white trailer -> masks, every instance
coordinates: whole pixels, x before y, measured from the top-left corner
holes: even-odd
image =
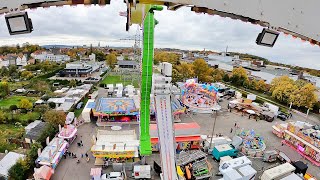
[[[220,163],[219,169],[220,173],[224,175],[225,174],[230,170],[232,169],[236,170],[242,167],[249,165],[250,165],[251,167],[252,163],[246,156],[241,156],[243,157],[240,157],[226,161],[221,164]]]
[[[151,179],[151,166],[149,165],[138,165],[134,166],[134,168],[133,175],[134,179]]]
[[[238,169],[231,169],[227,171],[223,174],[223,179],[226,180],[251,180],[255,179],[257,172],[256,170],[251,167],[253,166],[247,165]]]
[[[280,180],[285,177],[289,176],[291,174],[295,171],[295,167],[289,163],[285,163],[285,164],[280,165],[273,168],[267,170],[263,172],[263,173],[260,179],[263,180]]]

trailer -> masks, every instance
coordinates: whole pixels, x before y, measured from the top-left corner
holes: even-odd
[[[280,165],[273,168],[269,169],[265,171],[264,171],[260,179],[263,180],[279,180],[288,176],[294,172],[296,168],[292,165],[290,163],[287,163]]]
[[[135,180],[136,179],[151,179],[151,166],[149,165],[137,165],[135,166],[134,167],[133,174],[132,174]]]
[[[238,150],[236,150],[233,146],[228,144],[223,144],[225,145],[221,145],[215,146],[212,152],[212,154],[213,158],[219,161],[220,161],[220,158],[225,156],[236,157],[238,154]]]
[[[213,137],[212,139],[212,143],[211,141],[211,137],[209,137],[204,140],[204,147],[203,147],[206,152],[208,152],[208,154],[212,154],[212,150],[213,150],[215,146],[226,144],[231,144],[232,142],[232,140],[228,137]],[[209,147],[210,145],[210,141],[211,143],[211,147]]]
[[[219,169],[220,173],[223,175],[223,179],[226,180],[250,180],[255,179],[257,172],[256,170],[251,167],[252,163],[246,156],[242,156],[242,157],[237,158],[226,161],[220,164]]]

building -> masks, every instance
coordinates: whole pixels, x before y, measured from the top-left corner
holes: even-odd
[[[131,61],[119,60],[117,64],[119,68],[135,69],[139,68],[138,67],[138,63],[135,61]]]
[[[43,132],[45,131],[45,126],[46,128],[47,124],[48,123],[37,120],[31,123],[26,127],[25,128],[26,133],[25,138],[25,142],[29,144],[35,143],[40,137]]]
[[[48,61],[60,63],[70,61],[70,57],[67,55],[56,55],[51,53],[45,52],[40,53],[42,54],[36,53],[34,53],[30,56],[34,57],[34,59],[42,61],[40,62],[44,61]]]
[[[19,54],[16,60],[16,64],[20,69],[27,65],[28,64],[27,57],[26,55],[20,54]]]
[[[67,63],[65,69],[59,72],[59,75],[62,77],[86,77],[90,76],[93,72],[95,72],[99,71],[101,65],[99,63],[91,61],[92,62],[86,62],[76,61],[78,62]]]

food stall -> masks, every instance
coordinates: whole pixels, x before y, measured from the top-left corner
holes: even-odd
[[[70,145],[77,137],[77,129],[74,125],[70,124],[71,125],[64,125],[64,126],[62,129],[60,125],[59,127],[60,131],[59,132],[58,137],[63,139],[67,141]]]
[[[114,131],[102,130],[98,130],[97,136],[92,138],[93,144],[95,144],[91,147],[91,151],[94,157],[96,157],[96,162],[101,162],[101,160],[105,159],[105,158],[110,160],[110,161],[122,163],[122,162],[131,161],[135,158],[139,158],[139,151],[138,153],[139,145],[139,141],[135,132],[135,130],[125,130],[127,131],[121,130]]]
[[[47,145],[38,156],[38,157],[35,162],[37,164],[35,165],[41,166],[46,165],[54,169],[56,168],[61,159],[69,145],[68,142],[63,139],[59,138],[55,138],[49,143],[47,143]]]

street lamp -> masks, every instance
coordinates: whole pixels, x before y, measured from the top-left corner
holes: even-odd
[[[211,109],[215,111],[215,115],[212,131],[211,138],[208,150],[211,149],[213,137],[214,133],[215,127],[217,116],[217,111],[221,109],[221,106],[216,103],[218,102],[216,102],[213,107],[213,108]]]

